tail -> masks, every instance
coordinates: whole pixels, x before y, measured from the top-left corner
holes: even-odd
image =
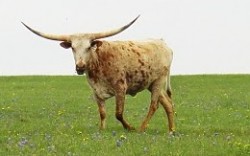
[[[172,91],[170,81],[170,71],[169,71],[167,76],[166,87],[166,92],[167,94],[171,99],[172,95]]]

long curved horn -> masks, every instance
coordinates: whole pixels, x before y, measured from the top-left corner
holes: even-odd
[[[70,39],[69,35],[60,35],[46,34],[35,30],[31,28],[22,22],[21,22],[25,27],[35,34],[41,37],[52,40],[63,41],[69,41],[69,37]]]
[[[140,16],[139,14],[135,19],[128,24],[120,28],[105,32],[97,33],[90,34],[90,39],[94,40],[97,39],[108,37],[115,35],[123,31],[132,25]]]

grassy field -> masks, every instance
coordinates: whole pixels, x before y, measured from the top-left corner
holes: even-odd
[[[68,156],[89,155],[100,155],[104,156],[119,155],[139,156],[140,155],[165,155],[172,156],[182,155],[186,156],[207,155],[216,155],[220,156],[225,155],[250,155],[250,75],[202,75],[198,76],[173,76],[171,81],[173,90],[176,113],[175,121],[179,135],[175,137],[169,137],[167,133],[167,121],[166,116],[162,107],[160,107],[152,119],[145,133],[123,131],[122,125],[115,119],[115,107],[113,98],[107,101],[107,129],[101,132],[98,130],[99,116],[96,104],[93,100],[91,90],[84,77],[74,76],[42,76],[8,77],[0,77],[0,155],[64,155]],[[146,115],[150,99],[150,95],[146,90],[135,97],[126,96],[125,114],[125,118],[134,126],[138,128]]]

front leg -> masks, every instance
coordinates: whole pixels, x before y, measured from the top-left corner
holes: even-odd
[[[100,98],[96,95],[95,95],[99,110],[101,122],[100,123],[100,130],[101,130],[105,129],[106,125],[105,123],[106,117],[105,102],[106,101]]]

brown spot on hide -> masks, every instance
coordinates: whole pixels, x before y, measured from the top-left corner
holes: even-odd
[[[117,82],[118,85],[120,83],[123,84],[126,82],[122,79],[119,79]]]
[[[137,50],[133,48],[132,51],[133,52],[139,56],[140,56],[140,54]]]
[[[99,78],[99,73],[100,75],[99,71],[100,72],[98,67],[96,66],[92,66],[90,67],[89,68],[88,73],[89,79],[94,81],[96,84]]]
[[[132,82],[131,81],[133,77],[131,74],[127,73],[126,74],[126,79],[128,82]]]
[[[126,49],[124,45],[122,45],[121,48],[123,50],[125,50]]]
[[[102,72],[105,78],[106,76],[107,78],[108,74],[107,70],[103,70]]]
[[[145,63],[140,59],[137,61],[142,65],[140,66],[144,66]]]
[[[129,44],[130,47],[134,46],[134,43],[130,41]]]
[[[114,55],[108,52],[102,52],[104,53],[100,54],[100,59],[101,63],[103,60],[105,62],[110,60],[114,58]]]
[[[164,71],[168,71],[168,67],[165,66],[163,67]]]
[[[94,75],[92,71],[89,71],[88,74],[89,78],[92,79],[93,79]]]
[[[107,78],[107,81],[111,83],[112,81],[113,83],[113,79],[114,78],[111,77]]]
[[[142,76],[143,80],[144,78],[145,80],[149,78],[149,73],[147,71],[143,70],[140,71],[140,72]]]
[[[145,78],[146,76],[145,71],[141,70],[142,77]]]
[[[89,71],[88,74],[89,75],[89,79],[94,81],[94,83],[97,83],[98,79],[97,73],[96,75],[94,71]]]

